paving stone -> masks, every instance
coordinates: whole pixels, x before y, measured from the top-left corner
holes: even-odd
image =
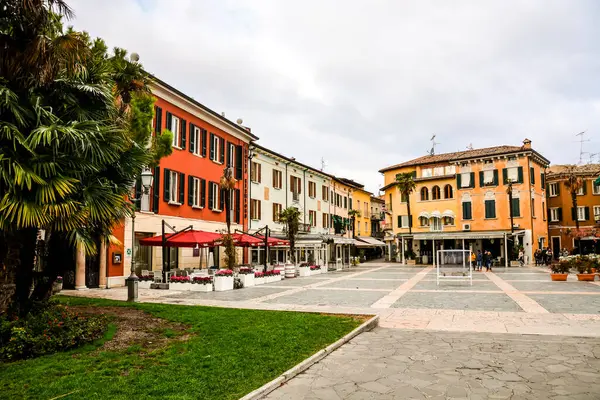
[[[359,385],[360,387],[369,391],[380,393],[384,394],[390,392],[391,388],[375,381],[364,383],[363,383]]]
[[[546,368],[546,370],[552,373],[558,373],[570,371],[571,369],[570,367],[560,364],[551,364],[553,365],[548,365]]]

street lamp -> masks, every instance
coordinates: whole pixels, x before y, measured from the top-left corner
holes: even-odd
[[[128,291],[128,302],[138,302],[138,285],[139,279],[136,275],[135,270],[135,256],[134,252],[135,244],[135,202],[141,201],[141,197],[137,199],[129,197],[132,204],[132,247],[130,276],[126,280]],[[153,183],[153,174],[146,168],[140,175],[141,183],[143,190],[141,196],[147,196],[149,193],[149,189]]]

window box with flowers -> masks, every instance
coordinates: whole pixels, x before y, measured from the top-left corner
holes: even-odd
[[[310,274],[313,275],[321,274],[321,267],[317,265],[311,265],[310,268]]]
[[[191,290],[190,276],[171,276],[170,278],[170,282],[169,289],[174,290],[183,291],[187,291]]]
[[[214,291],[222,291],[233,290],[234,286],[234,282],[233,271],[228,269],[221,269],[215,273],[214,278]]]
[[[153,277],[148,275],[144,275],[139,277],[138,287],[141,289],[150,289],[150,286],[153,282]]]
[[[310,266],[306,263],[301,263],[298,269],[300,278],[301,277],[307,277],[311,275],[311,273]]]
[[[254,276],[255,285],[260,285],[265,283],[265,277],[263,272],[256,272],[255,271]]]
[[[192,279],[192,284],[190,289],[191,291],[206,292],[212,292],[213,290],[213,281],[212,277],[208,276],[204,277],[199,277],[197,276]]]
[[[52,294],[57,293],[61,291],[63,287],[63,280],[62,276],[57,276],[54,282],[53,281]]]
[[[255,286],[255,274],[253,270],[251,268],[247,267],[241,267],[238,273],[238,277],[242,283],[244,287],[244,288],[249,287]]]

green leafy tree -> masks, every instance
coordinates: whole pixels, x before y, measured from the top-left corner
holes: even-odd
[[[282,210],[279,216],[279,221],[285,224],[286,228],[287,239],[290,243],[290,252],[292,263],[295,264],[296,262],[295,249],[295,244],[297,233],[298,235],[300,221],[301,219],[301,214],[300,210],[294,207],[289,207],[283,210]]]
[[[351,226],[353,238],[355,235],[355,220],[361,216],[361,214],[359,210],[352,209],[348,211],[348,214],[351,220]]]
[[[401,195],[406,201],[407,207],[407,211],[409,223],[409,234],[412,234],[412,217],[410,205],[410,194],[414,192],[416,185],[413,179],[413,175],[410,171],[406,173],[401,173],[397,174],[396,179],[396,186],[399,191]]]

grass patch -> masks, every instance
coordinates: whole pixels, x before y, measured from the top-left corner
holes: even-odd
[[[116,351],[103,351],[100,346],[115,335],[116,326],[111,324],[103,339],[79,349],[19,362],[0,364],[0,399],[48,399],[68,394],[61,399],[78,399],[237,399],[262,385],[357,327],[362,322],[359,318],[304,313],[234,309],[142,303],[136,304],[99,299],[61,297],[61,302],[71,305],[132,307],[170,321],[188,326],[189,338],[185,341],[172,340],[166,347],[146,349],[138,345]],[[164,337],[177,336],[174,332],[168,329],[163,332]]]

